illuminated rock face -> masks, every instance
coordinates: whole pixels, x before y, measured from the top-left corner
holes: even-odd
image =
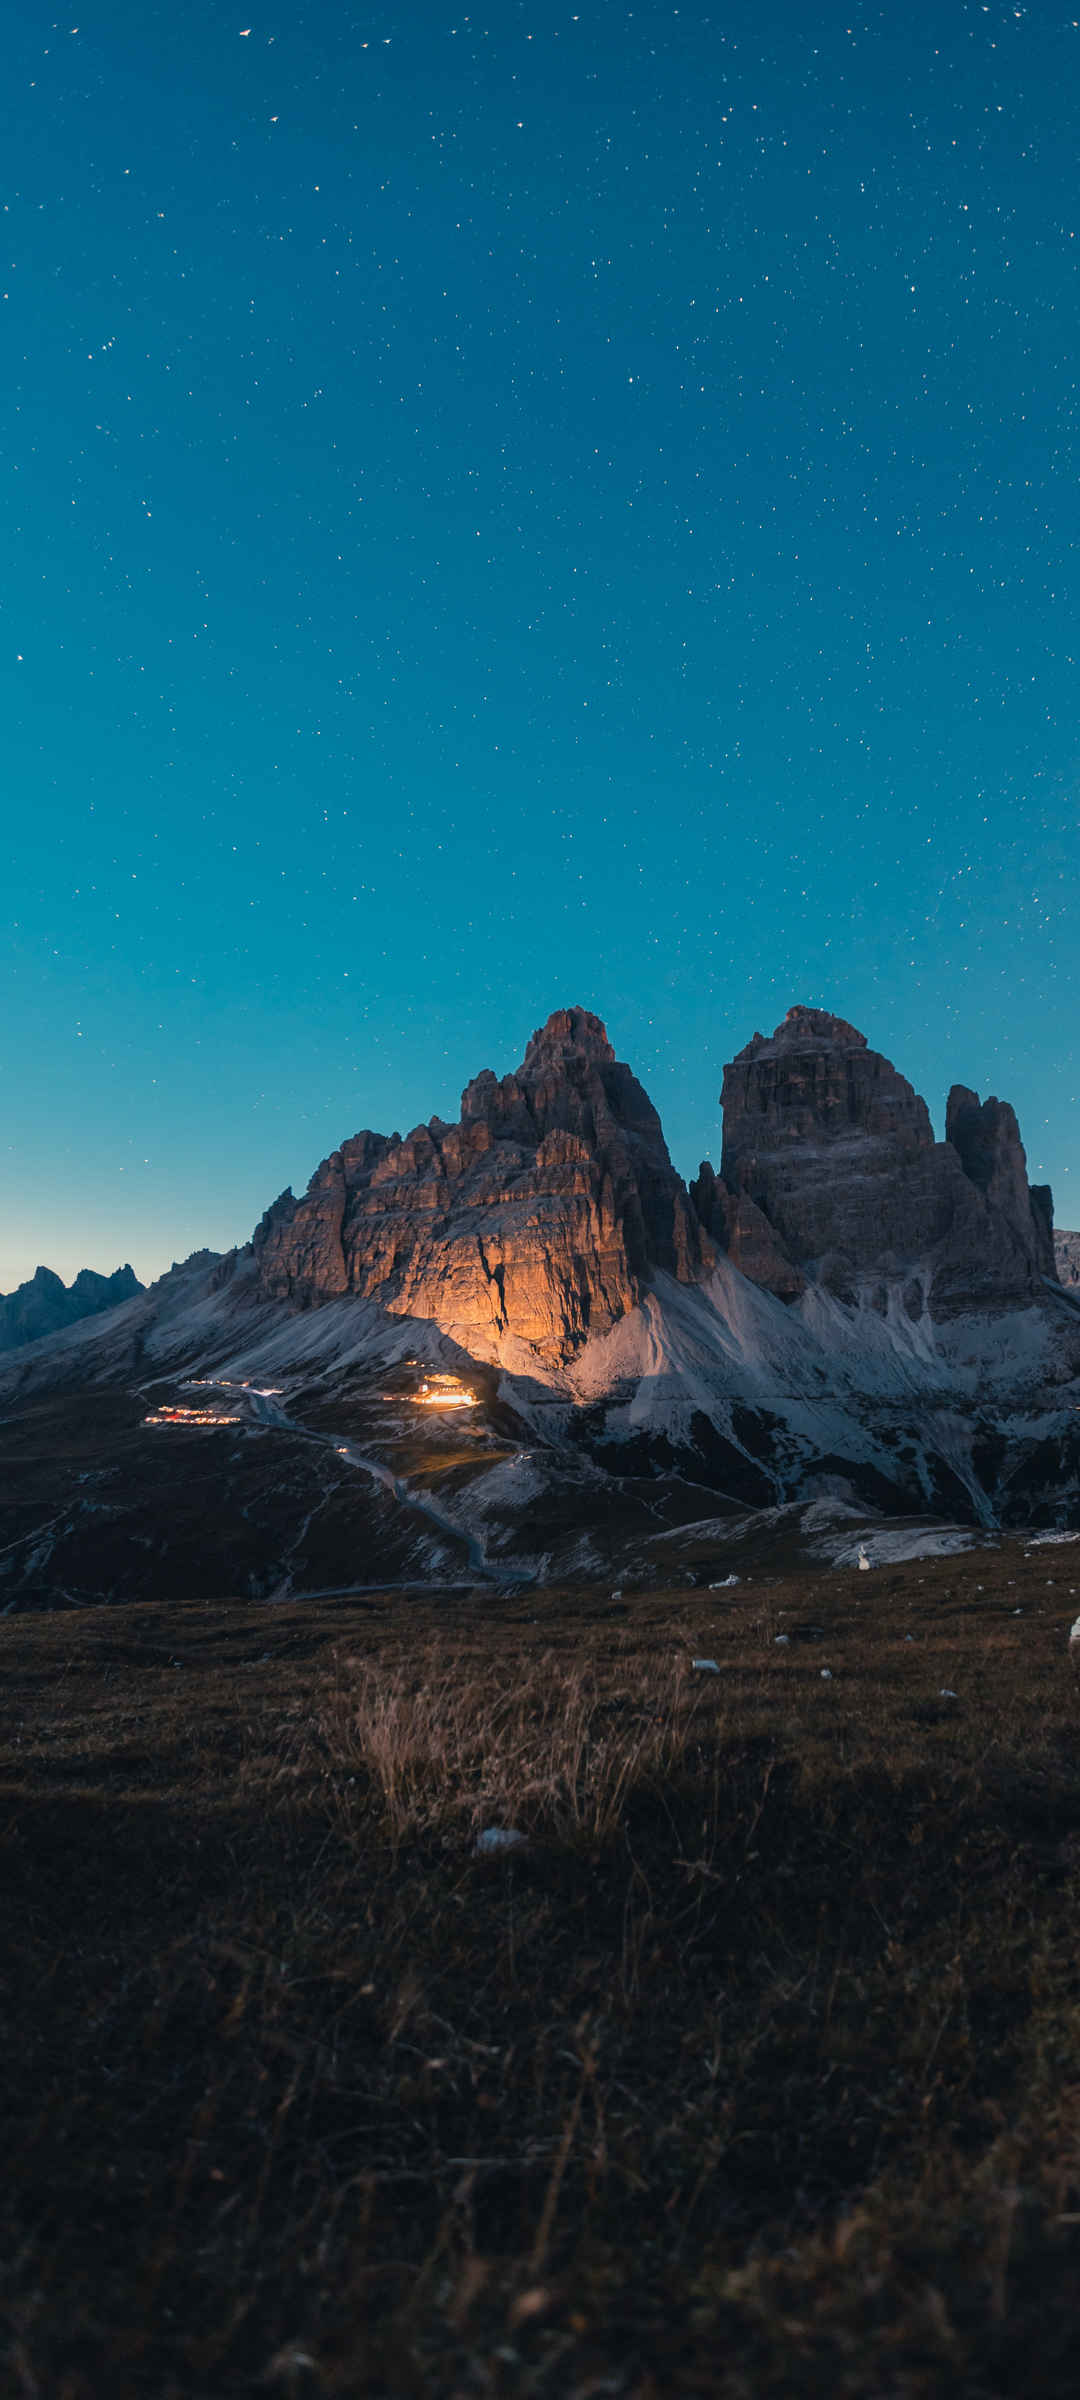
[[[558,1010],[532,1039],[520,1069],[500,1080],[486,1069],[465,1089],[458,1124],[433,1119],[403,1139],[362,1133],[324,1161],[300,1202],[288,1192],[269,1210],[254,1238],[260,1278],[267,1293],[304,1303],[350,1292],[376,1300],[393,1313],[433,1319],[477,1356],[494,1356],[513,1338],[530,1345],[546,1365],[565,1362],[589,1337],[609,1329],[639,1299],[653,1269],[663,1269],[683,1281],[696,1281],[713,1258],[712,1244],[670,1162],[657,1114],[630,1069],[617,1061],[601,1022],[585,1010]]]
[[[725,1070],[723,1161],[719,1177],[706,1161],[689,1194],[671,1165],[657,1114],[630,1069],[617,1061],[600,1020],[581,1009],[558,1011],[532,1039],[521,1067],[501,1080],[486,1070],[465,1089],[458,1123],[433,1119],[404,1138],[362,1132],[322,1163],[301,1201],[286,1192],[262,1220],[253,1245],[264,1292],[303,1305],[353,1292],[397,1314],[433,1319],[475,1356],[512,1358],[514,1341],[530,1346],[543,1365],[558,1365],[636,1306],[656,1269],[693,1283],[724,1253],[747,1278],[790,1304],[817,1283],[840,1297],[942,1318],[972,1308],[1012,1306],[1037,1297],[1055,1273],[1050,1191],[1030,1188],[1017,1121],[1009,1105],[955,1086],[948,1101],[947,1140],[936,1143],[925,1101],[855,1027],[823,1011],[797,1006],[770,1037],[758,1033]]]
[[[723,1090],[724,1139],[720,1181],[703,1173],[693,1192],[704,1215],[741,1270],[787,1299],[796,1295],[783,1277],[817,1280],[845,1298],[877,1279],[906,1286],[906,1304],[916,1316],[927,1302],[935,1315],[1035,1298],[1055,1272],[1050,1190],[1030,1187],[1016,1117],[1008,1105],[955,1086],[948,1102],[947,1141],[936,1143],[926,1105],[910,1084],[845,1021],[819,1010],[796,1006],[771,1036],[757,1034],[725,1070]]]

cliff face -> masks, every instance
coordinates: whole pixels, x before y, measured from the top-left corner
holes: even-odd
[[[543,1365],[561,1365],[638,1303],[658,1269],[693,1283],[723,1251],[748,1279],[792,1303],[812,1284],[883,1307],[897,1285],[911,1317],[1016,1305],[1037,1296],[1055,1273],[1050,1192],[1028,1187],[1025,1157],[1013,1109],[957,1085],[949,1096],[946,1141],[936,1143],[925,1101],[855,1027],[822,1010],[794,1007],[772,1035],[757,1034],[724,1071],[722,1172],[705,1162],[689,1193],[672,1167],[656,1112],[629,1068],[617,1060],[600,1020],[581,1009],[558,1010],[531,1040],[520,1068],[500,1080],[487,1069],[466,1086],[457,1123],[433,1119],[404,1138],[362,1131],[323,1161],[301,1200],[286,1192],[266,1214],[253,1240],[262,1291],[302,1306],[350,1293],[374,1300],[392,1313],[432,1319],[476,1356],[506,1355],[506,1342],[530,1345]]]
[[[1080,1232],[1061,1230],[1053,1234],[1056,1271],[1062,1286],[1073,1291],[1080,1290]]]
[[[1010,1105],[991,1097],[981,1104],[978,1095],[961,1086],[953,1086],[948,1099],[946,1137],[957,1151],[966,1174],[992,1207],[1009,1221],[1026,1252],[1029,1246],[1036,1277],[1057,1278],[1052,1216],[1052,1196],[1049,1186],[1028,1186],[1026,1158],[1015,1113]]]
[[[907,1305],[917,1315],[927,1297],[935,1314],[946,1315],[968,1307],[1011,1305],[1035,1296],[1055,1273],[1050,1190],[1028,1187],[1025,1156],[1013,1109],[957,1085],[949,1096],[946,1142],[935,1143],[925,1100],[855,1028],[824,1011],[796,1006],[769,1038],[758,1034],[725,1070],[723,1090],[724,1136],[720,1182],[706,1197],[706,1220],[744,1273],[783,1295],[783,1272],[819,1280],[843,1297],[871,1278],[907,1281]]]
[[[533,1037],[518,1071],[499,1080],[487,1069],[466,1087],[457,1124],[434,1118],[402,1139],[363,1132],[322,1163],[301,1201],[286,1193],[265,1216],[253,1240],[260,1279],[266,1293],[305,1303],[348,1292],[376,1300],[393,1313],[433,1319],[478,1355],[489,1354],[509,1335],[531,1344],[546,1364],[564,1363],[589,1336],[606,1330],[636,1304],[654,1268],[691,1282],[706,1269],[713,1247],[670,1161],[657,1114],[629,1068],[618,1062],[601,1022],[585,1010],[558,1010]]]
[[[787,1302],[797,1299],[806,1288],[806,1278],[784,1248],[763,1210],[745,1193],[731,1190],[715,1173],[709,1161],[704,1161],[689,1188],[691,1200],[701,1221],[720,1251],[727,1253],[738,1270],[755,1283]]]
[[[84,1268],[67,1288],[59,1275],[40,1265],[33,1276],[8,1295],[0,1295],[0,1352],[11,1350],[64,1329],[88,1316],[99,1314],[141,1293],[144,1288],[127,1264],[108,1277]]]

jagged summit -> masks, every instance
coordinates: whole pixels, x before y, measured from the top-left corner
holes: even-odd
[[[268,1294],[306,1303],[348,1292],[376,1300],[391,1313],[433,1319],[478,1356],[493,1355],[514,1342],[530,1345],[544,1363],[561,1363],[632,1308],[657,1268],[688,1282],[700,1275],[713,1251],[668,1154],[658,1116],[630,1069],[618,1061],[599,1018],[577,1008],[560,1010],[532,1037],[520,1068],[500,1079],[486,1068],[466,1086],[457,1125],[434,1117],[403,1139],[362,1132],[323,1162],[299,1203],[289,1191],[268,1211],[253,1240],[260,1281]]]
[[[618,1060],[601,1019],[581,1006],[556,1010],[529,1041],[521,1065],[501,1078],[487,1067],[465,1086],[458,1123],[432,1118],[405,1136],[360,1132],[322,1163],[299,1202],[289,1191],[268,1211],[253,1240],[258,1279],[265,1294],[301,1305],[353,1293],[394,1313],[433,1320],[476,1356],[518,1357],[515,1344],[529,1346],[543,1366],[562,1365],[636,1306],[660,1271],[688,1284],[707,1276],[720,1250],[750,1281],[793,1303],[812,1285],[885,1308],[897,1293],[912,1319],[1035,1299],[1055,1274],[1050,1193],[1030,1190],[1016,1116],[1007,1104],[956,1086],[949,1100],[948,1139],[937,1144],[925,1100],[861,1031],[833,1012],[798,1003],[769,1036],[758,1033],[724,1070],[721,1174],[705,1161],[689,1193],[672,1166],[657,1113],[629,1066]]]
[[[615,1054],[603,1022],[594,1014],[580,1006],[555,1010],[529,1040],[520,1074],[524,1077],[554,1061],[567,1062],[576,1057],[592,1059],[605,1064],[615,1064]]]
[[[762,1159],[795,1143],[816,1146],[852,1140],[886,1143],[891,1157],[899,1147],[931,1147],[934,1137],[926,1104],[886,1057],[870,1049],[865,1036],[842,1019],[821,1010],[794,1007],[771,1037],[757,1037],[725,1068],[722,1098],[724,1129],[722,1175],[731,1188],[745,1190],[773,1215],[764,1186],[780,1200]]]
[[[68,1288],[58,1274],[40,1264],[33,1275],[9,1295],[0,1295],[0,1352],[18,1348],[113,1307],[141,1294],[144,1288],[128,1263],[106,1276],[89,1269],[80,1270]]]
[[[860,1031],[826,1011],[797,1006],[770,1037],[758,1036],[724,1069],[721,1177],[705,1165],[693,1189],[698,1212],[744,1273],[790,1300],[813,1280],[848,1298],[871,1277],[903,1286],[911,1315],[1016,1303],[1036,1296],[1054,1274],[1051,1197],[1047,1189],[1030,1190],[1016,1116],[1008,1105],[955,1086],[948,1102],[947,1140],[936,1144],[926,1102]]]
[[[836,1049],[847,1047],[864,1051],[868,1048],[867,1037],[845,1020],[825,1010],[803,1004],[795,1004],[787,1012],[781,1023],[769,1037],[757,1031],[745,1049],[738,1054],[739,1061],[778,1049],[803,1049],[819,1044]]]

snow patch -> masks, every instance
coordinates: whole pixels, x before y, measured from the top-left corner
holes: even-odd
[[[923,1558],[945,1556],[968,1550],[976,1545],[977,1535],[972,1529],[944,1525],[891,1528],[887,1526],[856,1542],[844,1538],[817,1545],[834,1566],[838,1567],[895,1565]]]

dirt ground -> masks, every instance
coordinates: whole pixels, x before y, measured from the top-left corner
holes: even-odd
[[[314,1603],[171,1602],[8,1617],[3,1624],[0,2032],[4,2057],[0,2263],[4,2389],[33,2400],[279,2393],[663,2399],[669,2394],[1072,2394],[1080,2340],[1080,1680],[1068,1662],[1068,1628],[1080,1611],[1080,1546],[1001,1547],[892,1569],[745,1582],[728,1590],[389,1593]],[[488,1856],[475,1843],[492,1826],[526,1837]]]

